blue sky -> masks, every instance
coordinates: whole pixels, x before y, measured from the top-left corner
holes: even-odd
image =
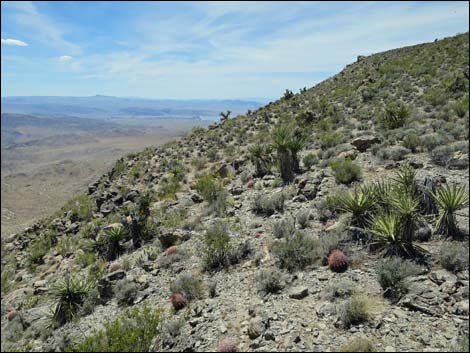
[[[54,95],[85,96],[97,94],[154,98],[186,99],[193,98],[278,98],[286,88],[296,91],[305,86],[309,87],[339,71],[359,55],[364,55],[441,38],[469,31],[468,2],[190,2],[19,2],[1,1],[1,96],[36,95]]]

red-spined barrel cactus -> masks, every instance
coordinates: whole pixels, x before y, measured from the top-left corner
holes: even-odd
[[[178,247],[175,245],[169,247],[164,251],[164,255],[167,256],[171,255],[177,252],[178,251]]]
[[[333,250],[330,254],[328,258],[328,264],[331,270],[335,272],[342,272],[346,271],[349,265],[349,261],[347,257],[342,251],[338,250]]]
[[[175,310],[180,310],[184,308],[187,304],[187,300],[185,296],[183,294],[179,293],[176,293],[171,296],[171,302]]]
[[[238,352],[238,344],[235,340],[228,338],[226,338],[219,342],[218,349],[217,347],[217,352]]]

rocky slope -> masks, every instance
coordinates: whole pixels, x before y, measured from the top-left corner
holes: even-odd
[[[406,289],[392,299],[378,281],[384,254],[374,246],[374,237],[367,224],[359,228],[350,215],[335,207],[336,197],[374,180],[390,180],[410,164],[420,185],[427,177],[439,184],[459,184],[468,192],[468,95],[469,33],[438,41],[359,58],[338,74],[299,94],[286,93],[284,97],[244,116],[228,119],[168,144],[122,158],[113,169],[51,217],[7,238],[2,246],[2,349],[31,351],[77,349],[85,337],[91,337],[108,324],[121,318],[127,307],[140,308],[145,306],[161,310],[161,322],[146,349],[169,351],[233,351],[235,344],[240,351],[446,351],[468,347],[468,204],[456,212],[457,225],[464,236],[456,240],[429,233],[437,218],[424,212],[413,240],[427,251],[425,257],[411,256],[412,262],[399,262],[410,268],[417,268],[406,281]],[[281,153],[254,153],[253,145],[276,143],[274,133],[280,125],[303,137],[293,181],[285,185],[276,164],[283,159]],[[58,320],[54,285],[67,276],[88,280],[93,286],[73,310],[73,319]],[[332,249],[341,249],[348,258],[348,269],[342,272],[332,272],[326,260]],[[283,247],[297,230],[306,244],[290,252]],[[110,228],[127,230],[113,250],[108,239]],[[334,167],[345,158],[353,161],[353,169]],[[177,293],[183,294],[182,310],[178,306]],[[287,260],[303,265],[289,267]],[[178,291],[178,281],[187,285]],[[262,174],[257,166],[267,165]],[[398,116],[398,124],[389,123]]]

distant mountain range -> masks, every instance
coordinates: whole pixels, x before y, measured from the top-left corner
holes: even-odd
[[[220,112],[228,110],[232,111],[232,116],[246,113],[248,109],[255,110],[265,103],[261,101],[235,100],[181,100],[130,98],[126,98],[98,95],[87,97],[32,96],[1,97],[1,113],[29,114],[37,116],[50,116],[65,117],[70,116],[103,119],[134,116],[139,117],[180,118],[191,118],[209,120],[217,120]]]

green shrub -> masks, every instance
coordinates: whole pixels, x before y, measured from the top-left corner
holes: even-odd
[[[447,167],[454,154],[454,148],[451,146],[443,145],[445,146],[439,146],[433,149],[431,153],[431,158],[434,163],[441,166]]]
[[[280,268],[288,270],[289,272],[293,272],[297,270],[301,270],[312,263],[319,258],[320,247],[318,241],[311,237],[301,232],[297,232],[294,236],[289,237],[280,241],[273,246],[273,253],[278,259]]]
[[[227,224],[221,221],[218,221],[208,228],[203,239],[204,244],[203,253],[203,269],[207,271],[210,270],[216,270],[228,266],[230,263],[230,256],[233,250],[233,246],[230,239],[229,232]]]
[[[406,155],[412,152],[408,149],[402,146],[387,146],[389,147],[384,147],[378,150],[377,155],[377,156],[383,160],[387,160],[400,161],[404,159]]]
[[[277,211],[282,212],[284,207],[284,202],[285,198],[283,192],[279,192],[271,195],[271,196],[263,193],[256,196],[252,207],[253,212],[264,215],[269,216],[273,214]]]
[[[424,94],[424,100],[428,103],[434,106],[437,106],[445,104],[447,97],[445,93],[439,89],[431,88]]]
[[[459,242],[453,242],[451,243],[447,243],[442,245],[440,249],[439,256],[439,262],[441,266],[449,271],[457,273],[461,271],[468,270],[469,264],[469,250],[467,246]]]
[[[138,292],[138,285],[134,281],[127,279],[123,279],[116,283],[113,289],[114,295],[117,300],[118,304],[126,306],[128,305],[132,305],[137,296]]]
[[[303,158],[303,160],[302,160],[305,167],[305,168],[309,169],[314,165],[318,164],[318,162],[319,160],[317,155],[313,153],[307,153]]]
[[[216,178],[211,174],[203,174],[198,180],[196,186],[198,193],[202,195],[203,199],[209,204],[209,213],[216,212],[219,216],[224,213],[226,208],[228,195],[220,180]]]
[[[468,95],[464,97],[455,102],[453,106],[452,107],[457,116],[463,118],[465,115],[469,110],[469,97]]]
[[[176,199],[176,193],[180,191],[181,187],[180,182],[179,182],[177,177],[173,176],[168,177],[170,178],[163,178],[160,182],[159,181],[157,194],[160,199]]]
[[[377,349],[371,341],[365,338],[363,338],[357,337],[359,338],[355,338],[346,344],[341,347],[339,351],[342,352],[375,352],[378,350]]]
[[[341,143],[343,139],[343,135],[341,133],[335,132],[325,132],[319,136],[320,145],[322,149],[326,149],[337,146],[337,145]]]
[[[62,209],[65,212],[70,210],[70,218],[72,222],[79,221],[86,221],[91,219],[93,207],[93,204],[90,198],[85,194],[80,194],[68,201]]]
[[[307,227],[310,216],[310,214],[309,210],[305,209],[303,209],[298,212],[296,216],[296,222],[302,229]]]
[[[322,297],[327,300],[332,301],[349,297],[354,294],[356,290],[356,286],[351,280],[345,279],[339,279],[341,280],[331,282],[327,285],[323,291]]]
[[[43,238],[38,239],[32,243],[28,250],[29,253],[28,260],[29,265],[38,265],[44,263],[43,258],[52,247],[52,235],[48,233],[42,237]]]
[[[279,292],[282,288],[281,281],[281,275],[278,271],[268,270],[261,270],[257,277],[258,287],[259,291],[265,294],[275,293]]]
[[[411,152],[415,153],[420,146],[422,145],[422,142],[420,138],[417,134],[413,132],[414,133],[408,133],[404,138],[402,142],[403,147],[408,148]]]
[[[281,220],[273,223],[273,236],[278,239],[282,238],[286,238],[293,235],[295,231],[295,228],[294,221],[291,219],[286,218],[286,219]]]
[[[410,115],[410,111],[403,103],[399,102],[400,103],[390,103],[386,105],[383,114],[379,115],[378,122],[379,126],[384,129],[396,129],[404,126],[407,122]]]
[[[361,175],[361,171],[359,166],[355,164],[349,159],[345,159],[341,160],[334,160],[329,163],[332,169],[337,183],[349,184],[353,181],[360,179]]]
[[[340,308],[340,315],[341,321],[344,327],[348,328],[354,325],[360,324],[366,322],[370,319],[369,302],[365,296],[354,295],[344,303]]]
[[[54,283],[49,290],[49,294],[57,301],[53,313],[53,319],[58,325],[62,325],[71,320],[75,317],[87,294],[95,285],[94,281],[80,280],[69,276],[64,279],[61,279]]]
[[[186,273],[179,276],[175,282],[171,284],[170,289],[171,293],[174,294],[179,293],[184,294],[185,298],[189,301],[191,301],[198,298],[202,298],[204,293],[202,280],[193,276],[188,273]]]
[[[384,296],[392,299],[397,300],[407,293],[409,285],[407,278],[411,276],[416,276],[421,272],[421,268],[414,263],[408,260],[405,260],[399,257],[391,257],[382,261],[377,268],[378,281],[384,290]]]
[[[119,318],[111,322],[106,323],[104,330],[96,332],[79,343],[65,348],[65,351],[70,352],[145,352],[154,351],[155,347],[152,347],[153,340],[160,334],[161,320],[161,314],[159,310],[152,310],[146,306],[140,310],[136,308],[127,311]]]

